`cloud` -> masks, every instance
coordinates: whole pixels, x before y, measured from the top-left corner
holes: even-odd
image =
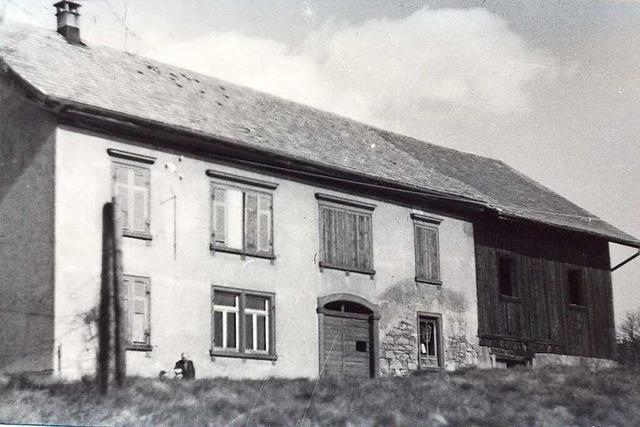
[[[299,102],[390,129],[421,137],[431,137],[434,125],[448,121],[452,123],[469,114],[499,117],[525,110],[529,101],[527,85],[546,69],[536,64],[549,60],[536,52],[530,52],[521,38],[510,30],[506,21],[484,9],[445,9],[433,10],[426,8],[401,19],[375,19],[359,24],[327,22],[295,48],[272,40],[250,37],[238,32],[213,33],[206,36],[170,45],[160,53],[148,52],[159,59]]]
[[[10,19],[13,21],[20,22],[32,25],[38,25],[39,23],[36,17],[28,12],[28,10],[18,4],[9,3],[5,0],[0,0],[0,24],[5,19]]]

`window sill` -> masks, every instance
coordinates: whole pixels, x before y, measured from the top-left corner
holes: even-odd
[[[244,359],[261,360],[276,361],[278,356],[274,354],[250,353],[231,352],[215,350],[211,350],[209,351],[212,362],[217,357],[222,357]]]
[[[272,261],[276,259],[276,256],[273,254],[266,254],[247,252],[242,250],[230,248],[213,246],[214,245],[210,245],[210,250],[212,253],[219,252],[234,254],[244,257],[246,256],[251,257],[266,259],[272,260]]]
[[[577,311],[586,312],[588,311],[586,306],[582,305],[574,304],[569,303],[568,306],[569,309]]]
[[[126,348],[126,350],[131,351],[139,351],[148,352],[152,351],[152,347],[151,345],[141,344],[129,344]]]
[[[423,372],[441,372],[445,369],[441,366],[426,366],[424,367],[418,367],[418,371]]]
[[[125,237],[133,238],[143,240],[150,241],[154,240],[153,239],[151,235],[152,234],[140,232],[128,231],[124,230],[122,235]]]
[[[500,299],[504,301],[512,302],[517,303],[521,303],[521,298],[519,297],[507,295],[500,295]]]
[[[347,267],[334,265],[322,262],[319,262],[320,271],[322,272],[323,268],[344,271],[347,276],[350,272],[356,273],[365,274],[369,275],[372,279],[375,274],[375,270],[365,269],[360,269],[352,267]]]
[[[429,279],[425,278],[415,277],[415,281],[418,283],[428,284],[432,285],[436,285],[438,288],[438,289],[442,286],[442,282],[441,280]]]

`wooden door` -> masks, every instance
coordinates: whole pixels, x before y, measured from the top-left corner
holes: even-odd
[[[371,349],[372,345],[371,332],[371,327],[369,316],[350,313],[330,312],[326,310],[324,319],[323,346],[324,352],[322,361],[324,365],[323,371],[324,375],[371,377]]]

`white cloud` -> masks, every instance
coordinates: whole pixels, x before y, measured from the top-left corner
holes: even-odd
[[[250,37],[236,32],[214,33],[207,36],[171,45],[160,53],[149,53],[162,60],[366,122],[420,137],[434,137],[433,128],[444,122],[459,122],[462,117],[471,114],[502,116],[526,109],[528,99],[526,87],[545,68],[534,65],[538,61],[547,59],[529,51],[519,36],[511,31],[503,19],[483,9],[454,10],[450,9],[431,10],[426,8],[402,19],[375,19],[357,25],[328,23],[310,35],[296,50],[276,41]]]
[[[7,2],[6,0],[0,0],[0,23],[5,19],[9,19],[13,21],[20,22],[32,25],[39,25],[39,21],[34,15],[29,13],[27,9],[11,2]]]

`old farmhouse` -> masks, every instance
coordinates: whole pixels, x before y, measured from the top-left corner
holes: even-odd
[[[100,295],[102,206],[116,196],[121,206],[128,340],[128,373],[150,376],[171,367],[182,351],[190,353],[199,375],[240,377],[344,375],[401,375],[415,369],[453,369],[474,364],[484,367],[608,360],[615,346],[609,242],[640,248],[638,241],[497,160],[440,147],[199,74],[112,49],[86,44],[80,38],[77,3],[62,1],[57,4],[58,32],[4,21],[0,28],[0,371],[37,371],[75,378],[95,371],[97,345],[92,317]]]

